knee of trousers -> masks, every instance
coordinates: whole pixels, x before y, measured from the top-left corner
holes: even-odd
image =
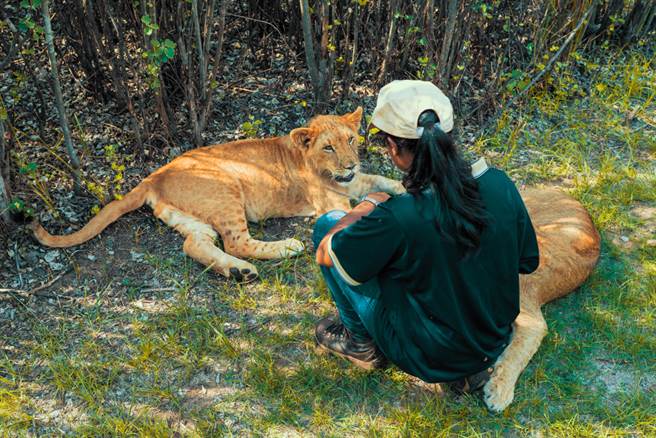
[[[318,218],[314,226],[312,239],[316,250],[316,248],[319,244],[323,238],[328,232],[340,219],[346,215],[346,212],[339,210],[331,210]]]

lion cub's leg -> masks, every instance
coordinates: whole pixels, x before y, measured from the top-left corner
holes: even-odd
[[[518,316],[513,325],[513,333],[510,345],[505,350],[497,360],[493,374],[483,389],[483,399],[490,410],[498,412],[502,411],[512,402],[514,395],[514,388],[519,376],[535,353],[547,332],[547,325],[543,317],[540,306],[536,304],[526,308],[521,308]]]
[[[405,189],[400,181],[391,179],[378,175],[373,175],[361,173],[356,178],[348,187],[348,192],[354,199],[358,199],[369,193],[380,191],[385,192],[392,195],[405,193]]]
[[[214,244],[217,235],[210,225],[204,223],[194,217],[161,202],[154,207],[154,215],[186,237],[183,247],[184,252],[189,256],[226,277],[233,277],[239,281],[244,280],[250,281],[255,279],[258,275],[256,267],[249,263],[227,254]]]
[[[222,215],[215,221],[214,226],[219,232],[223,240],[225,249],[229,253],[239,257],[249,257],[261,259],[275,259],[294,256],[300,254],[304,249],[303,243],[298,240],[293,238],[277,241],[269,241],[271,242],[256,240],[251,237],[247,227],[247,223],[244,211],[232,217]]]

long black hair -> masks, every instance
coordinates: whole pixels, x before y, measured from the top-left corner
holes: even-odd
[[[420,139],[405,139],[386,134],[394,140],[399,148],[407,151],[414,155],[413,163],[402,181],[407,191],[416,196],[426,188],[430,188],[439,201],[437,204],[438,230],[448,237],[452,238],[463,247],[465,256],[477,250],[480,244],[481,235],[486,225],[486,211],[480,195],[477,182],[471,174],[471,166],[467,164],[456,148],[450,136],[441,129],[438,116],[434,111],[428,110],[421,113],[418,119],[418,126],[424,128]],[[456,235],[448,236],[441,224],[452,225]]]

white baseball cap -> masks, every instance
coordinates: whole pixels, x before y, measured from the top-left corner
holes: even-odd
[[[440,128],[445,132],[450,132],[453,128],[453,108],[449,99],[437,86],[430,82],[417,80],[396,80],[387,84],[380,90],[377,101],[370,123],[382,131],[400,138],[416,139],[421,137],[424,128],[418,128],[417,124],[420,114],[427,110],[433,110],[438,115]]]

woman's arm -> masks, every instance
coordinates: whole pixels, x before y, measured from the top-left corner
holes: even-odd
[[[331,229],[322,240],[316,252],[316,261],[320,266],[332,267],[333,263],[328,252],[328,246],[333,235],[361,218],[370,214],[376,207],[372,202],[364,201],[357,205],[332,228]],[[368,194],[368,196],[379,202],[384,202],[391,197],[387,193],[379,192]]]

